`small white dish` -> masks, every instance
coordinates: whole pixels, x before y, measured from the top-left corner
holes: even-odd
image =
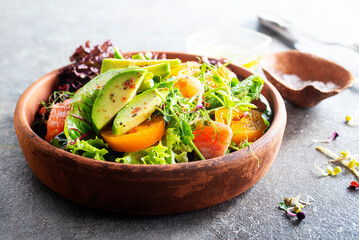
[[[192,54],[196,54],[214,58],[225,58],[235,64],[238,64],[246,67],[250,67],[256,65],[264,54],[266,49],[270,44],[272,40],[269,36],[247,29],[234,27],[226,27],[224,28],[216,28],[204,30],[193,34],[187,37],[186,42],[188,52]]]

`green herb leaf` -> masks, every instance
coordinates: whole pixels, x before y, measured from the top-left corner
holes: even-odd
[[[67,146],[68,142],[68,141],[64,132],[62,132],[56,136],[51,140],[50,144],[51,144],[56,147],[59,148],[63,149]]]
[[[142,52],[140,52],[137,54],[132,55],[132,59],[142,60],[146,60],[146,59]]]
[[[194,139],[194,135],[193,135],[191,127],[187,121],[183,120],[181,122],[183,133],[183,135],[191,139]]]
[[[221,79],[218,75],[213,75],[212,78],[213,82],[218,85],[221,86],[223,86],[224,85],[222,80]]]
[[[117,59],[124,59],[124,58],[120,51],[119,51],[117,47],[114,47],[114,58]]]
[[[251,98],[251,102],[252,101],[256,99],[259,98],[261,90],[262,90],[264,82],[264,80],[260,77],[256,75],[252,75],[247,78],[243,80],[238,84],[235,86],[231,88],[232,93],[238,98],[242,98],[243,97],[248,96]]]
[[[286,210],[290,207],[288,206],[283,202],[278,203],[280,204],[279,208],[285,211],[288,211]]]
[[[146,51],[145,55],[144,56],[147,60],[151,60],[153,55],[151,52]]]
[[[239,85],[239,80],[236,78],[232,78],[230,82],[230,86],[233,87],[237,85],[238,83]]]

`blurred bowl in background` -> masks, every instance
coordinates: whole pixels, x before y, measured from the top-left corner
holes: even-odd
[[[269,36],[247,29],[234,27],[226,27],[224,28],[216,28],[204,30],[193,34],[187,37],[186,42],[188,52],[192,54],[196,54],[208,57],[217,58],[225,58],[235,64],[241,65],[245,67],[251,67],[257,64],[262,56],[265,54],[265,51],[269,46],[272,40]]]

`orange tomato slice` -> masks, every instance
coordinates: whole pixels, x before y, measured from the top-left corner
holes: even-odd
[[[182,76],[177,78],[177,80],[175,84],[175,87],[179,89],[183,96],[189,98],[193,97],[197,92],[201,90],[201,85],[202,87],[201,81],[196,78],[188,76],[182,75]]]
[[[267,127],[262,117],[262,113],[256,110],[252,109],[248,115],[246,115],[238,109],[234,109],[232,112],[231,128],[233,132],[232,142],[233,141],[240,145],[243,140],[248,140],[248,142],[253,142],[258,139],[263,135],[265,130]],[[215,121],[227,124],[227,120],[228,108],[222,108],[215,111]]]
[[[156,117],[144,122],[138,126],[132,129],[124,135],[112,135],[112,128],[107,128],[100,133],[104,139],[109,145],[113,150],[120,152],[134,152],[142,150],[153,145],[157,142],[161,140],[165,132],[165,123],[162,117]]]

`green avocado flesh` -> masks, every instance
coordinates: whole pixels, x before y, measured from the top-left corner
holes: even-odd
[[[164,63],[157,64],[145,67],[142,67],[152,73],[153,75],[157,76],[161,76],[163,79],[169,76],[170,76],[171,72],[170,68],[170,64],[168,62],[164,62]]]
[[[84,136],[93,132],[92,119],[91,115],[94,102],[104,85],[112,78],[116,75],[126,70],[130,70],[135,68],[129,68],[125,69],[120,69],[109,71],[94,78],[77,91],[71,103],[71,108],[68,116],[65,121],[64,132],[68,140],[72,141]]]
[[[136,69],[135,68],[134,66],[133,68],[123,69],[117,69],[110,71],[107,72],[103,74],[101,74],[94,78],[77,91],[74,97],[72,102],[79,100],[85,95],[89,95],[89,91],[97,91],[97,93],[101,90],[104,85],[113,77],[118,74],[126,70]],[[96,96],[95,97],[98,95],[96,94],[95,93]]]
[[[137,126],[147,119],[155,111],[157,106],[160,106],[163,102],[161,98],[153,89],[150,89],[138,95],[132,100],[124,107],[118,112],[113,124],[112,131],[113,135],[121,135],[126,133],[133,128]],[[169,93],[169,89],[165,88],[161,88],[163,89],[158,89],[163,98],[166,98]]]
[[[101,69],[101,73],[107,72],[109,70],[114,69],[125,68],[135,66],[141,67],[145,67],[153,65],[157,65],[163,63],[167,63],[171,66],[169,67],[172,68],[180,65],[181,61],[178,59],[157,60],[141,60],[121,59],[111,59],[107,58],[103,60]]]
[[[99,131],[109,123],[120,109],[133,99],[146,74],[149,72],[144,69],[131,69],[133,70],[128,70],[116,75],[108,81],[99,94],[96,99],[93,106],[92,111],[92,122],[94,127],[97,132]]]

